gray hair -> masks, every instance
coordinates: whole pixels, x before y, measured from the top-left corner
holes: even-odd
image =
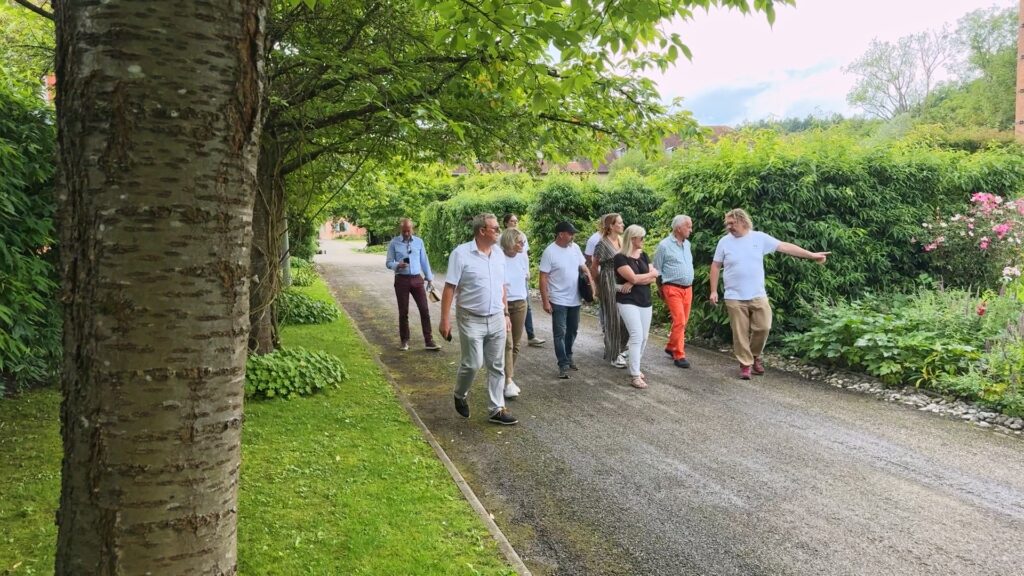
[[[516,253],[516,243],[521,240],[525,240],[525,234],[516,228],[506,228],[501,234],[499,242],[502,250],[507,253]]]
[[[646,236],[646,230],[640,226],[635,224],[627,227],[624,232],[621,243],[620,253],[628,256],[632,249],[631,240],[636,237],[643,238]]]
[[[681,214],[674,217],[671,223],[671,228],[673,231],[682,225],[687,222],[692,222],[691,216]]]
[[[482,230],[486,227],[486,221],[489,219],[493,219],[497,222],[497,217],[491,213],[482,213],[475,216],[472,221],[472,227],[474,238]]]

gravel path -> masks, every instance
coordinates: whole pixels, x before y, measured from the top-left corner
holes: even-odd
[[[676,369],[662,352],[665,338],[653,337],[643,363],[651,386],[642,392],[629,387],[627,374],[602,362],[598,319],[585,316],[575,354],[581,369],[568,381],[558,380],[551,343],[524,351],[516,374],[523,396],[508,405],[522,423],[512,428],[487,424],[482,373],[470,394],[471,418],[465,421],[454,413],[451,394],[458,354],[457,340],[440,353],[422,351],[414,316],[412,351],[397,352],[397,323],[391,274],[381,256],[356,253],[356,242],[324,242],[327,254],[316,257],[337,298],[379,351],[386,366],[534,574],[657,575],[720,574],[1021,575],[1024,569],[1024,444],[1020,439],[865,395],[769,368],[767,375],[748,382],[737,380],[735,360],[721,352],[690,348],[691,370]],[[550,317],[534,304],[535,324],[541,337],[550,339]],[[432,304],[432,321],[437,326],[440,308]]]

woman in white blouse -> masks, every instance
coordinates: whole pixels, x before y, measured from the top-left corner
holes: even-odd
[[[510,399],[518,397],[520,390],[513,380],[515,363],[517,359],[523,337],[527,310],[527,282],[529,274],[529,263],[524,250],[526,236],[516,228],[506,228],[500,237],[499,244],[506,258],[505,273],[505,285],[508,313],[512,330],[506,339],[505,364],[505,382],[504,397]]]

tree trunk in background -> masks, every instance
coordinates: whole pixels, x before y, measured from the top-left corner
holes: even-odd
[[[237,495],[248,312],[250,230],[258,148],[266,1],[182,2],[56,2],[58,162],[64,313],[63,401],[61,416],[64,453],[56,562],[57,575],[124,574],[236,574]]]
[[[1018,23],[1018,38],[1017,61],[1016,90],[1015,137],[1018,142],[1024,142],[1024,0],[1019,0]]]
[[[253,234],[251,256],[251,275],[255,279],[250,291],[250,322],[252,326],[249,339],[249,349],[256,354],[265,354],[273,351],[278,345],[276,322],[273,309],[273,302],[280,288],[279,268],[280,240],[285,214],[284,181],[280,173],[281,153],[277,145],[268,138],[264,138],[264,142],[261,146],[257,185],[253,213]]]

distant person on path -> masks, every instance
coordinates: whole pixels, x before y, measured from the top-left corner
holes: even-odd
[[[544,310],[552,315],[553,343],[559,370],[558,377],[562,379],[569,379],[569,370],[579,370],[573,358],[573,345],[578,331],[581,302],[579,291],[579,277],[584,274],[593,285],[582,251],[572,240],[578,231],[570,222],[564,221],[557,224],[555,228],[555,241],[546,247],[542,255],[539,267],[540,275],[539,285]]]
[[[685,345],[685,332],[691,310],[692,298],[692,285],[694,278],[693,260],[690,243],[688,239],[692,231],[692,219],[685,215],[676,215],[672,221],[670,234],[658,243],[652,263],[661,273],[658,283],[660,295],[669,310],[672,322],[668,344],[665,350],[673,359],[674,364],[681,368],[690,368],[691,364],[686,356]]]
[[[504,395],[506,399],[517,398],[521,391],[514,381],[514,369],[517,362],[526,322],[528,307],[527,285],[529,274],[529,264],[524,249],[527,237],[515,227],[506,227],[499,240],[500,247],[506,258],[505,269],[505,289],[510,322],[510,332],[506,339],[504,367],[505,373]]]
[[[624,229],[624,222],[619,213],[608,213],[601,218],[601,238],[596,247],[590,266],[591,276],[596,279],[595,294],[602,303],[600,310],[604,335],[604,353],[603,358],[617,368],[626,368],[625,352],[629,337],[619,318],[616,302],[616,267],[613,260],[622,250],[621,236]]]
[[[506,410],[504,395],[505,384],[504,357],[507,333],[510,327],[504,287],[506,258],[500,251],[493,249],[498,241],[500,228],[494,214],[478,214],[472,221],[473,239],[456,247],[449,257],[446,281],[442,296],[439,332],[446,339],[451,340],[451,306],[455,299],[460,343],[460,365],[457,372],[454,401],[456,411],[463,417],[469,418],[468,393],[477,371],[486,364],[489,401],[489,421],[496,424],[515,425],[519,421]]]
[[[528,345],[534,347],[541,347],[547,340],[536,337],[533,325],[532,312],[532,307],[528,296],[529,286],[527,285],[526,311],[525,324],[525,329],[528,340]],[[510,228],[517,229],[519,221],[518,216],[512,213],[508,213],[503,216],[503,225],[506,230]],[[524,233],[523,237],[524,243],[523,252],[524,258],[528,261],[529,245],[528,240]]]
[[[780,241],[765,233],[753,230],[753,223],[748,213],[742,209],[733,209],[726,213],[724,221],[727,234],[720,239],[717,245],[710,271],[710,300],[713,305],[718,303],[718,280],[720,271],[724,268],[725,302],[731,324],[734,353],[740,364],[740,379],[750,380],[751,373],[759,375],[765,373],[761,356],[772,324],[772,311],[766,294],[763,256],[777,251],[796,257],[813,260],[823,265],[831,252],[810,252],[794,244]]]
[[[422,332],[426,350],[438,351],[442,348],[434,342],[427,296],[426,292],[431,288],[433,277],[424,243],[420,237],[414,235],[414,222],[408,218],[402,218],[399,222],[400,234],[391,240],[387,249],[386,266],[395,272],[394,288],[398,303],[399,319],[400,350],[405,351],[409,349],[410,334],[409,319],[409,296],[413,297],[419,312]],[[424,278],[427,284],[425,288]]]
[[[638,225],[630,225],[625,231],[620,252],[614,257],[615,277],[617,287],[615,298],[618,314],[627,330],[629,338],[628,365],[632,386],[640,389],[647,388],[648,384],[645,376],[640,369],[641,359],[647,344],[652,316],[652,306],[650,285],[655,283],[659,274],[658,269],[650,265],[648,255],[642,250],[646,231]]]

